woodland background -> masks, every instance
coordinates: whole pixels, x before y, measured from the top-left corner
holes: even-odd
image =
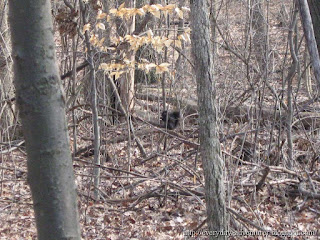
[[[82,238],[90,239],[183,239],[183,231],[205,229],[204,179],[201,161],[198,152],[198,138],[196,85],[190,48],[189,1],[152,0],[120,1],[93,0],[83,1],[85,7],[81,8],[78,1],[52,1],[52,16],[54,21],[56,49],[65,96],[69,135],[75,169]],[[230,228],[237,231],[245,230],[312,231],[319,229],[319,189],[320,185],[319,158],[319,104],[316,99],[318,89],[306,44],[296,1],[284,0],[267,1],[259,0],[211,0],[210,4],[216,87],[219,130],[222,156],[225,163],[225,179]],[[35,239],[36,232],[30,192],[27,182],[26,157],[23,137],[14,95],[10,34],[7,21],[7,1],[0,2],[0,191],[0,239]],[[180,125],[175,131],[161,128],[160,115],[165,109],[182,111]],[[319,17],[319,3],[309,0],[311,13]],[[320,26],[314,21],[316,40],[320,42]],[[96,80],[96,89],[92,88],[92,79]]]

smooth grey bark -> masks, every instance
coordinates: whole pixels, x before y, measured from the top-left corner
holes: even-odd
[[[320,55],[320,1],[318,0],[308,0],[309,8],[313,25],[314,33],[318,51],[319,57]],[[311,80],[312,82],[311,75],[311,69],[309,65],[309,67],[303,66],[307,69],[304,75],[308,91],[309,97],[312,98],[314,97],[312,85]],[[305,54],[305,58],[308,59],[307,54]],[[305,60],[305,65],[309,64],[306,61]]]
[[[31,189],[38,233],[38,239],[42,240],[55,239],[80,239],[80,232],[77,209],[77,198],[67,128],[65,113],[65,102],[56,61],[50,0],[9,0],[9,18],[12,36],[16,96],[22,122],[24,135],[26,142],[28,174],[28,182]]]
[[[199,114],[199,128],[200,148],[205,178],[205,197],[207,209],[207,222],[209,231],[218,231],[227,230],[227,219],[225,203],[224,170],[224,163],[221,157],[219,140],[217,134],[217,115],[215,103],[216,92],[214,85],[214,77],[213,52],[212,43],[210,39],[210,32],[209,7],[206,0],[190,0],[191,14],[191,27],[192,31],[191,37],[192,53],[195,67],[195,71],[197,83],[198,102]],[[210,239],[227,239],[221,235],[217,238],[210,236]]]
[[[300,13],[301,17],[301,20],[308,49],[316,80],[317,86],[317,96],[315,97],[319,98],[320,90],[320,61],[319,54],[316,41],[315,38],[314,29],[307,0],[297,0],[299,4]]]
[[[319,53],[320,49],[320,4],[319,0],[308,0],[309,7],[311,16],[314,29],[314,33],[317,45],[318,51]]]

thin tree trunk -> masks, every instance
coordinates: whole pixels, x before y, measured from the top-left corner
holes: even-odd
[[[94,159],[93,161],[95,165],[93,174],[94,180],[94,197],[97,201],[99,199],[99,195],[100,173],[100,168],[98,165],[101,163],[100,158],[100,130],[98,118],[97,94],[96,77],[93,58],[93,52],[88,31],[85,31],[85,41],[88,53],[87,58],[89,65],[90,74],[89,77],[91,84],[91,98],[92,120],[93,125],[94,143]],[[82,14],[84,26],[88,21],[86,17],[87,14],[86,9],[82,0],[80,0],[80,7]]]
[[[287,165],[289,169],[292,169],[293,165],[293,145],[292,132],[293,110],[293,100],[292,96],[293,94],[292,85],[292,81],[297,69],[298,65],[298,60],[296,54],[296,48],[295,42],[297,45],[297,41],[294,41],[294,32],[296,27],[297,21],[297,11],[295,11],[293,15],[292,22],[289,30],[288,39],[290,51],[292,59],[292,64],[288,73],[288,75],[286,81],[288,85],[287,94],[288,109],[287,110],[287,132],[288,152],[288,156]]]
[[[205,178],[205,195],[207,210],[207,222],[209,231],[216,231],[227,230],[227,219],[225,203],[224,170],[224,163],[221,157],[219,140],[217,134],[217,116],[215,102],[216,93],[214,85],[213,50],[210,35],[209,7],[206,0],[190,0],[191,10],[191,25],[192,33],[191,37],[192,45],[192,53],[194,60],[197,83],[198,102],[199,114],[199,128],[200,148]],[[210,239],[227,239],[222,235],[217,238],[210,236]]]
[[[53,239],[80,239],[80,234],[77,210],[76,191],[67,128],[65,113],[65,102],[56,61],[50,1],[46,0],[9,0],[11,25],[14,65],[16,93],[17,102],[19,106],[25,140],[28,159],[28,180],[31,189],[38,233],[38,239],[42,240]]]

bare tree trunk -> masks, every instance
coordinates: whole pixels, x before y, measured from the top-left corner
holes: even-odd
[[[318,51],[319,53],[320,49],[320,2],[317,0],[308,0],[309,7],[312,20],[314,32],[315,37],[317,45]]]
[[[200,148],[205,178],[205,195],[207,210],[207,223],[209,231],[218,231],[227,230],[227,219],[225,203],[224,170],[224,163],[221,157],[219,140],[217,134],[217,116],[215,102],[216,93],[214,85],[214,79],[213,52],[210,34],[209,7],[206,0],[190,0],[191,10],[191,25],[192,33],[191,37],[192,45],[192,53],[194,60],[197,83],[198,102],[199,114],[199,128]],[[219,236],[218,239],[226,239],[226,236]],[[215,239],[211,235],[209,239]]]
[[[294,34],[295,29],[296,31],[297,19],[297,15],[298,11],[296,7],[296,11],[294,11],[291,24],[290,27],[288,37],[288,41],[291,55],[292,59],[292,64],[288,73],[286,80],[288,88],[287,91],[287,100],[288,104],[287,115],[287,137],[288,151],[287,149],[288,155],[287,166],[290,170],[294,166],[293,155],[293,144],[292,133],[293,111],[293,79],[295,74],[298,67],[297,48],[297,39],[294,40],[296,34]]]
[[[259,125],[261,119],[261,115],[264,95],[265,93],[265,86],[268,80],[267,78],[268,70],[268,66],[266,50],[267,46],[266,41],[267,32],[265,15],[264,4],[264,0],[252,0],[250,4],[251,4],[250,8],[252,12],[252,41],[253,55],[256,61],[257,69],[259,69],[258,73],[255,77],[255,79],[259,79],[262,75],[264,81],[261,87],[257,88],[258,94],[254,93],[253,96],[253,101],[256,97],[261,96],[261,97],[258,101],[254,101],[260,109],[256,113],[257,124]],[[253,152],[253,157],[254,161],[260,159],[257,156],[257,146],[255,143],[252,150]],[[256,144],[258,137],[258,132],[256,132],[254,137],[254,141]]]
[[[90,73],[89,77],[91,85],[91,99],[92,119],[94,139],[94,164],[99,165],[101,164],[100,157],[100,128],[98,118],[97,90],[96,77],[93,58],[93,50],[90,41],[90,37],[87,30],[85,33],[85,40],[86,46],[88,50],[87,60],[89,64]],[[99,199],[99,195],[100,173],[100,167],[95,165],[93,174],[94,180],[94,197],[97,201]],[[87,12],[82,0],[79,1],[79,2],[83,20],[84,25],[88,23],[86,16]]]
[[[314,30],[311,17],[309,8],[307,0],[298,0],[299,4],[301,19],[306,40],[308,49],[309,51],[310,57],[314,71],[315,79],[316,77],[317,87],[317,96],[319,99],[320,89],[320,62],[319,53],[317,48],[317,44],[315,38]]]
[[[215,59],[217,51],[217,47],[216,40],[217,40],[216,27],[215,23],[216,19],[216,1],[214,0],[210,0],[210,15],[211,33],[211,38],[213,49],[213,56]]]
[[[39,239],[80,239],[80,234],[77,209],[76,192],[71,155],[69,144],[65,112],[65,102],[56,61],[51,14],[50,0],[28,0],[24,1],[16,0],[10,0],[10,23],[11,27],[14,63],[16,94],[17,101],[20,111],[28,158],[28,180],[31,189]]]

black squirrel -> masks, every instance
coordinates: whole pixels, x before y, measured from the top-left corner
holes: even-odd
[[[161,119],[164,123],[164,125],[163,127],[168,129],[171,130],[175,129],[178,126],[180,118],[180,112],[178,111],[169,112],[167,111],[163,111],[161,115]]]

